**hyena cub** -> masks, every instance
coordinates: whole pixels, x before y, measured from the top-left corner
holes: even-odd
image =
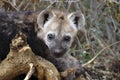
[[[46,44],[51,52],[51,59],[54,59],[50,61],[53,62],[53,63],[57,68],[60,72],[63,71],[64,71],[70,68],[75,67],[79,70],[76,71],[76,73],[72,74],[66,78],[62,80],[74,80],[75,75],[81,71],[82,69],[80,65],[76,59],[70,55],[69,50],[74,39],[77,34],[78,30],[80,30],[81,27],[85,25],[85,19],[82,13],[80,12],[75,12],[68,14],[61,11],[53,10],[43,10],[38,16],[37,21],[38,25],[38,29],[39,29],[37,33],[37,36],[42,39],[43,39]]]

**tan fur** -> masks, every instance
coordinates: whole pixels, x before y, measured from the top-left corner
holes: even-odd
[[[56,36],[57,35],[58,35],[62,34],[60,35],[64,35],[64,33],[68,33],[72,36],[76,36],[73,34],[76,34],[75,30],[71,27],[69,26],[71,26],[69,22],[67,21],[69,20],[66,20],[65,14],[61,13],[59,13],[60,15],[55,17],[52,23],[49,24],[45,31],[45,35],[48,31],[55,31]],[[65,18],[63,19],[59,18],[61,17]],[[60,34],[59,33],[60,29],[61,30]],[[57,13],[57,15],[58,15],[58,14]]]

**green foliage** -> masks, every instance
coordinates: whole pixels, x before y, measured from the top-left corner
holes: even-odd
[[[92,60],[92,57],[89,52],[85,51],[82,52],[84,53],[79,54],[85,59],[81,60],[81,64],[82,63],[88,62],[91,58]]]

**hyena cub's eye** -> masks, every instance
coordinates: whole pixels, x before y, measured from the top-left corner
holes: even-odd
[[[64,36],[63,40],[67,42],[69,42],[71,40],[71,36]]]
[[[55,35],[50,33],[50,34],[47,35],[47,39],[50,40],[51,40],[55,39]]]

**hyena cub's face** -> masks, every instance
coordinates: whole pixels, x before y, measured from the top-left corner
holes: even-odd
[[[85,21],[83,14],[80,12],[76,12],[68,14],[55,10],[45,10],[41,12],[38,16],[37,21],[39,30],[38,31],[38,37],[42,38],[45,42],[46,44],[49,48],[52,53],[55,57],[60,57],[64,55],[68,50],[70,48],[71,44],[72,43],[77,32],[83,25],[84,27]]]

